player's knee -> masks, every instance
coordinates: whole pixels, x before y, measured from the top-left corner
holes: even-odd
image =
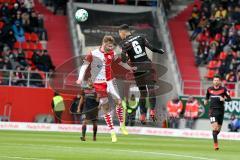
[[[218,131],[218,126],[216,125],[213,126],[213,131]]]

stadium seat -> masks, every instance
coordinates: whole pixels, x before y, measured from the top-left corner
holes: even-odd
[[[216,72],[216,70],[209,69],[207,72],[207,75],[206,73],[205,78],[210,79],[212,79],[214,76]]]
[[[25,40],[29,42],[30,40],[31,42],[31,34],[29,33],[25,33],[24,36],[25,36]]]
[[[17,42],[14,43],[14,48],[17,49],[21,48],[21,43],[17,41]]]
[[[210,69],[214,69],[218,68],[218,61],[212,60],[213,61],[209,61],[207,68]]]
[[[28,42],[22,42],[21,47],[23,50],[29,50],[30,48],[30,46]]]
[[[26,57],[27,59],[31,59],[33,54],[33,51],[26,51],[28,52],[24,52],[26,53]]]
[[[36,44],[34,42],[30,42],[29,45],[29,49],[32,51],[36,50],[37,48]]]
[[[39,50],[43,50],[42,44],[41,43],[37,43],[36,47],[37,45],[36,49]]]
[[[4,22],[0,21],[0,29],[2,29],[4,25]]]
[[[31,41],[36,42],[40,39],[39,38],[37,34],[35,33],[31,33]]]

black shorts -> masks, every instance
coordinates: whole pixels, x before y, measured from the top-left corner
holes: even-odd
[[[85,101],[83,111],[83,117],[85,120],[89,120],[96,121],[98,118],[98,107],[99,103],[93,98],[86,98]]]
[[[210,108],[209,113],[210,123],[215,123],[216,122],[220,125],[224,124],[223,123],[224,115],[224,109],[214,108]]]
[[[141,66],[137,66],[138,69],[136,70],[134,74],[136,83],[138,87],[143,86],[150,85],[154,85],[156,82],[156,70],[152,67],[151,63],[147,63],[145,64],[141,64]]]

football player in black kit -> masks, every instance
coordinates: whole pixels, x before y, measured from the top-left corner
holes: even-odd
[[[207,105],[208,101],[210,101],[209,116],[212,127],[212,132],[214,143],[214,149],[217,150],[219,149],[218,145],[218,141],[217,137],[220,132],[223,121],[224,115],[224,101],[231,101],[231,98],[228,91],[225,87],[221,86],[221,79],[219,75],[215,75],[213,79],[213,85],[207,89],[206,98],[204,102],[205,105]]]
[[[138,35],[133,35],[131,34],[129,26],[126,24],[124,24],[119,27],[119,35],[122,40],[120,43],[120,46],[122,50],[122,60],[123,62],[130,61],[132,66],[136,68],[135,72],[134,70],[134,75],[136,83],[140,91],[141,95],[139,102],[141,115],[140,119],[143,124],[147,123],[146,122],[146,115],[147,111],[146,104],[146,99],[147,95],[149,97],[150,107],[150,115],[154,122],[156,120],[155,115],[156,96],[154,92],[154,86],[156,83],[156,73],[152,66],[151,60],[148,58],[145,47],[146,47],[152,51],[152,52],[156,52],[162,54],[164,53],[164,50],[160,49],[158,49],[152,46],[145,37]]]

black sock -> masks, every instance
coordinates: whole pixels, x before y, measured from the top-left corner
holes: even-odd
[[[82,137],[85,137],[86,133],[86,124],[83,124],[82,127]]]
[[[93,136],[96,137],[97,131],[97,123],[95,122],[93,122]]]
[[[214,143],[218,143],[217,134],[218,136],[219,131],[214,131],[212,132]]]

